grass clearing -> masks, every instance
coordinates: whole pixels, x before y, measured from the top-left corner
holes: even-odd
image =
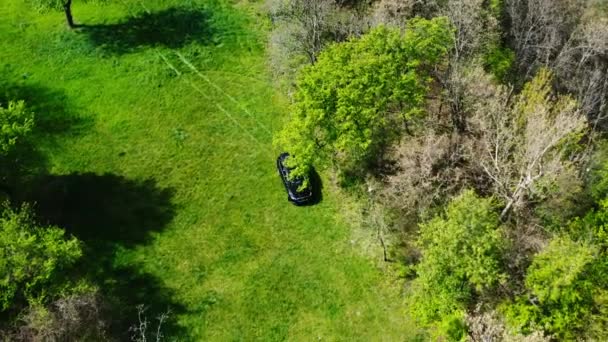
[[[145,302],[153,315],[170,307],[176,322],[170,331],[177,340],[387,340],[403,340],[415,336],[415,329],[405,318],[398,283],[386,277],[350,243],[350,229],[336,217],[339,199],[325,188],[324,198],[318,205],[300,208],[289,205],[275,168],[276,152],[271,145],[272,133],[280,127],[286,114],[286,100],[277,93],[266,69],[264,45],[267,23],[255,2],[151,0],[147,1],[126,0],[103,4],[74,3],[75,22],[88,25],[72,32],[66,29],[62,13],[36,13],[18,0],[5,0],[0,9],[0,65],[3,81],[14,89],[11,94],[25,98],[35,107],[40,123],[35,142],[38,152],[27,169],[44,170],[46,175],[29,178],[23,198],[37,201],[39,210],[87,242],[90,247],[83,268],[105,292],[129,306]]]

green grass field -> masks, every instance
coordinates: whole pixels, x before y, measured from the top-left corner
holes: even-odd
[[[175,322],[167,328],[172,341],[244,341],[315,340],[338,341],[406,340],[417,334],[404,312],[398,281],[383,273],[351,243],[351,230],[338,216],[340,198],[326,187],[320,204],[300,208],[290,205],[275,169],[276,150],[272,147],[272,136],[286,119],[287,101],[272,85],[265,58],[265,37],[270,25],[260,10],[261,3],[212,0],[118,0],[99,4],[74,2],[75,21],[86,25],[72,32],[66,28],[62,12],[38,13],[19,0],[2,0],[0,6],[0,65],[6,95],[25,98],[36,111],[38,122],[32,155],[21,167],[27,174],[21,196],[36,203],[42,216],[61,225],[86,242],[88,247],[81,270],[109,296],[123,303],[127,313],[138,303],[148,304],[151,317],[170,307]]]

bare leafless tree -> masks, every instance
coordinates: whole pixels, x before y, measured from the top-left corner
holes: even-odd
[[[494,85],[488,78],[484,81],[482,72],[477,72],[475,77],[479,80],[478,85],[469,92],[473,98],[473,115],[471,119],[471,128],[479,138],[471,147],[471,160],[476,161],[479,166],[492,181],[494,192],[505,200],[505,207],[502,213],[503,218],[513,209],[523,208],[527,198],[541,191],[539,184],[541,180],[552,181],[568,167],[562,152],[565,141],[585,128],[585,120],[574,100],[567,96],[553,96],[551,88],[551,73],[543,68],[532,81],[527,84],[521,94],[511,99],[511,90],[506,87]]]
[[[99,295],[92,293],[75,295],[56,300],[47,306],[33,305],[27,308],[21,315],[14,329],[0,333],[0,340],[37,342],[72,341],[103,341],[110,340],[108,334],[109,325],[108,306]]]
[[[541,65],[549,65],[558,53],[578,24],[584,9],[584,1],[570,0],[506,0],[505,4],[510,22],[510,36],[516,53],[521,74],[530,75]]]
[[[271,7],[271,15],[277,23],[281,23],[289,28],[287,31],[291,36],[291,41],[294,50],[298,50],[309,58],[310,63],[314,63],[318,54],[324,46],[324,42],[323,35],[330,30],[327,26],[330,22],[329,17],[335,14],[337,7],[334,1],[330,0],[291,0],[289,1],[281,1]]]
[[[275,26],[275,32],[285,31],[285,37],[281,40],[292,53],[299,53],[305,55],[310,63],[314,64],[319,53],[328,42],[341,41],[353,34],[361,33],[362,29],[356,11],[350,11],[339,7],[334,0],[273,0],[268,2],[269,12]]]
[[[381,24],[389,26],[404,27],[407,19],[413,16],[413,8],[416,0],[380,0],[373,5],[373,9],[371,14],[373,25],[377,25]]]
[[[580,1],[572,0],[509,0],[505,2],[510,22],[510,33],[512,44],[516,52],[520,72],[525,80],[541,66],[545,66],[554,70],[557,89],[573,94],[592,123],[593,128],[606,128],[605,120],[608,115],[608,18],[598,14],[601,1],[595,0]]]
[[[593,18],[579,26],[572,34],[552,64],[558,78],[559,86],[576,95],[583,110],[592,122],[594,127],[604,124],[604,120],[608,117],[608,18]]]
[[[428,210],[437,204],[441,204],[448,196],[457,192],[466,184],[465,175],[459,164],[463,155],[458,135],[428,133],[421,136],[407,138],[394,148],[393,155],[398,164],[398,172],[385,178],[385,186],[382,196],[383,200],[392,207],[397,209],[405,216],[409,216],[409,220],[415,223],[417,218],[426,215]]]
[[[293,80],[295,74],[303,65],[315,63],[318,55],[327,44],[346,40],[349,37],[359,35],[369,27],[369,21],[357,9],[346,6],[342,7],[334,0],[267,0],[268,12],[273,23],[273,28],[269,41],[269,58],[272,71],[278,80]]]
[[[505,325],[499,314],[495,311],[482,312],[479,307],[473,312],[467,313],[465,318],[468,329],[468,337],[467,341],[474,342],[492,342],[496,341],[513,342],[550,342],[552,339],[539,330],[526,335],[515,334],[510,332]]]
[[[162,313],[156,317],[156,325],[148,320],[146,314],[147,308],[143,305],[137,305],[138,322],[130,328],[131,336],[131,341],[136,342],[146,342],[150,341],[159,342],[163,341],[165,337],[163,333],[163,326],[169,318],[170,311]]]
[[[441,14],[447,16],[451,21],[455,29],[454,40],[454,58],[458,60],[463,57],[470,56],[479,51],[483,41],[491,38],[495,35],[496,27],[495,20],[484,11],[483,0],[448,0],[444,8],[440,9]]]

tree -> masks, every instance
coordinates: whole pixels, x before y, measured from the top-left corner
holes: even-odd
[[[328,30],[331,22],[329,18],[336,10],[335,2],[330,0],[317,0],[307,1],[299,0],[287,1],[278,0],[270,2],[270,13],[273,19],[278,24],[286,25],[281,29],[290,37],[283,37],[280,43],[285,46],[292,45],[290,49],[306,55],[311,63],[314,63],[325,42],[324,37]]]
[[[40,226],[35,223],[27,205],[16,211],[5,206],[0,219],[0,312],[9,309],[18,301],[25,300],[41,301],[52,292],[52,287],[61,270],[71,265],[80,257],[82,253],[79,241],[75,238],[66,238],[63,230],[56,227],[48,227]]]
[[[534,79],[525,85],[523,91],[511,101],[511,89],[501,86],[495,87],[490,80],[468,93],[476,97],[473,101],[474,113],[470,121],[472,128],[480,138],[471,145],[471,160],[478,164],[492,182],[494,192],[505,200],[505,208],[500,216],[504,218],[513,208],[522,209],[528,197],[541,194],[543,190],[540,182],[551,182],[568,168],[568,164],[563,157],[568,145],[578,138],[585,127],[585,120],[578,109],[576,101],[568,96],[553,96],[551,86],[552,74],[543,68]]]
[[[75,28],[76,24],[74,23],[71,6],[72,6],[72,0],[31,0],[34,4],[41,8],[57,10],[63,10],[65,14],[67,23],[70,28]]]
[[[602,1],[538,0],[505,0],[506,11],[510,22],[510,40],[516,53],[521,79],[525,79],[540,67],[548,67],[554,70],[558,86],[574,95],[595,126],[605,126],[604,120],[608,117],[608,30],[608,21],[602,8]]]
[[[294,76],[300,68],[308,64],[314,64],[320,52],[330,43],[344,41],[353,36],[359,36],[370,27],[368,23],[354,7],[359,7],[351,1],[318,0],[266,0],[273,25],[273,29],[270,36],[268,53],[273,73],[287,81],[289,86],[293,85]]]
[[[490,17],[484,9],[483,0],[447,0],[445,8],[441,10],[450,20],[455,28],[454,41],[454,47],[453,51],[455,60],[467,55],[472,55],[481,47],[483,38],[487,38],[484,34],[493,34],[494,27],[487,27],[491,24],[487,22]]]
[[[3,107],[0,103],[0,155],[9,152],[19,140],[25,136],[32,130],[34,123],[34,114],[27,109],[23,101],[9,101],[7,106]]]
[[[96,291],[89,291],[84,293],[76,293],[68,295],[63,295],[45,306],[38,303],[34,303],[19,313],[19,319],[14,324],[14,328],[10,330],[0,331],[0,340],[7,341],[112,341],[109,334],[111,317],[109,306]]]
[[[393,147],[391,156],[395,159],[397,172],[390,173],[383,178],[383,188],[381,199],[389,206],[398,210],[407,229],[420,218],[432,215],[433,209],[445,205],[451,196],[458,194],[468,185],[467,172],[463,169],[461,161],[465,151],[462,147],[462,142],[459,136],[447,134],[437,134],[435,130],[429,128],[433,124],[429,118],[424,125],[427,129],[420,137],[407,137]]]
[[[405,25],[407,21],[407,19],[413,16],[413,8],[416,0],[380,0],[374,3],[372,17],[373,22],[377,24],[383,24],[389,26],[394,26],[401,27]]]
[[[559,86],[575,95],[581,106],[595,127],[602,128],[606,127],[605,121],[608,116],[608,18],[592,18],[584,21],[576,28],[562,48],[557,56],[550,66],[554,69],[559,82]]]
[[[510,36],[523,79],[537,70],[539,66],[548,65],[557,54],[576,26],[581,17],[584,1],[556,0],[505,0],[505,7],[510,23]]]
[[[305,175],[314,160],[331,161],[344,172],[358,172],[383,145],[395,137],[401,126],[422,115],[422,106],[430,79],[430,69],[445,56],[451,44],[451,27],[445,18],[435,18],[431,20],[414,19],[409,22],[404,35],[398,29],[391,29],[381,26],[361,37],[347,42],[331,45],[320,54],[316,64],[304,68],[298,78],[292,119],[283,130],[276,141],[294,155],[288,162],[295,166],[294,175]]]
[[[553,239],[545,249],[535,256],[527,272],[525,282],[527,293],[517,298],[515,302],[504,306],[504,310],[509,322],[525,332],[538,327],[554,334],[561,339],[573,339],[580,336],[582,332],[589,329],[595,322],[604,320],[598,306],[597,298],[605,302],[607,292],[601,288],[605,280],[606,272],[606,260],[602,261],[597,248],[586,243],[576,242],[567,237],[558,237]]]
[[[288,55],[299,54],[306,56],[309,63],[314,64],[321,50],[329,43],[343,40],[354,34],[359,34],[363,31],[360,23],[354,17],[354,13],[341,9],[335,0],[270,0],[269,4],[271,17],[276,27],[273,33],[273,40],[281,46],[284,53]]]
[[[553,341],[542,331],[532,331],[525,335],[520,334],[516,334],[505,326],[504,319],[500,316],[498,312],[494,310],[482,312],[478,306],[474,312],[467,313],[466,318],[468,336],[467,342],[485,342],[494,341],[517,342],[548,342]]]
[[[415,315],[426,323],[440,320],[466,308],[474,294],[480,294],[496,285],[504,279],[500,264],[501,250],[505,244],[501,234],[499,218],[493,198],[480,198],[469,190],[453,199],[442,216],[438,216],[420,226],[420,236],[418,242],[422,256],[421,262],[416,266],[418,278],[414,280],[412,304]]]

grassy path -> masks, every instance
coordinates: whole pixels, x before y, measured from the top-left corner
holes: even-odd
[[[103,5],[75,3],[75,21],[90,25],[72,33],[65,29],[61,13],[36,14],[18,0],[5,0],[0,6],[0,68],[5,83],[19,86],[22,94],[36,109],[41,125],[36,139],[40,149],[36,167],[43,165],[52,182],[61,184],[62,195],[53,202],[64,201],[62,223],[103,254],[104,266],[96,272],[100,286],[119,298],[152,305],[151,312],[171,306],[176,323],[175,338],[188,341],[371,340],[398,341],[413,336],[412,326],[405,320],[398,289],[350,244],[350,229],[336,218],[337,196],[326,191],[322,203],[302,209],[289,205],[273,165],[276,152],[272,146],[272,134],[284,121],[286,102],[274,90],[265,65],[264,39],[266,19],[256,11],[256,3],[203,0],[182,1],[172,0],[127,1]],[[188,10],[170,10],[186,3]],[[79,207],[71,212],[67,204]]]

